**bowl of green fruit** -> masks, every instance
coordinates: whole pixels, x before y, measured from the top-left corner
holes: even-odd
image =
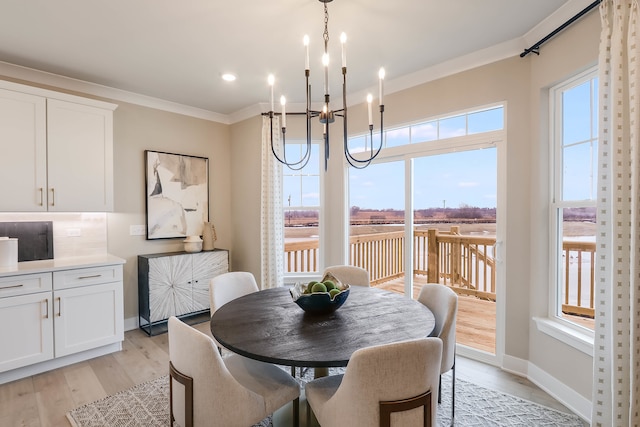
[[[333,312],[342,306],[346,300],[349,294],[349,285],[342,283],[329,273],[319,281],[313,280],[307,283],[297,283],[294,287],[289,290],[295,303],[306,312],[312,314],[327,314]]]

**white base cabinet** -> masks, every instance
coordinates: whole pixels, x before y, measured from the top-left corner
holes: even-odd
[[[122,299],[122,286],[118,283],[108,283],[106,284],[89,286],[58,291],[54,291],[54,302],[57,306],[55,321],[55,353],[56,357],[68,355],[123,340],[124,325]]]
[[[4,298],[0,298],[0,325],[4,325],[0,329],[0,372],[6,371],[51,359],[54,356],[52,302],[51,292],[45,292]]]
[[[121,346],[124,336],[122,264],[87,268],[72,269],[42,273],[0,277],[0,334],[0,384],[16,378],[10,371],[44,362],[49,362],[109,345]]]

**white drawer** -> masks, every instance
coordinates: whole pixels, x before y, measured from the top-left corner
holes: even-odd
[[[121,265],[112,265],[108,266],[58,271],[53,272],[53,286],[55,290],[91,285],[122,281],[123,275]]]
[[[19,295],[23,295],[52,290],[52,277],[51,273],[40,273],[38,274],[28,274],[15,276],[3,277],[0,278],[0,298]]]

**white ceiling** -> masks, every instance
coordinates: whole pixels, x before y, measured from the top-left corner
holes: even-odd
[[[233,0],[229,1],[211,0],[0,0],[0,61],[148,96],[228,116],[269,100],[267,74],[276,75],[276,99],[283,93],[291,103],[304,103],[304,60],[303,35],[309,33],[313,98],[321,99],[322,83],[320,59],[322,51],[323,3],[317,0]],[[462,56],[479,63],[493,55],[512,55],[521,52],[591,3],[585,0],[336,0],[328,3],[331,66],[329,70],[333,100],[341,94],[339,34],[343,31],[347,34],[348,93],[355,97],[370,91],[377,95],[377,69],[384,65],[387,74],[386,91],[401,88],[401,83],[445,64],[452,64]],[[221,75],[226,72],[234,72],[238,79],[232,83],[223,82]]]

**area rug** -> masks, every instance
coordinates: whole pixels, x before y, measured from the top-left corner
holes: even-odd
[[[67,417],[73,427],[153,427],[170,426],[169,406],[169,376],[167,375],[135,386],[129,389],[77,408],[67,413]],[[273,427],[272,417],[270,416],[251,427]],[[180,427],[176,423],[173,427]]]
[[[559,411],[516,397],[480,386],[460,379],[456,379],[456,401],[455,426],[492,426],[583,427],[588,425],[577,416]],[[168,391],[169,393],[168,376],[164,376],[136,386],[132,388],[78,408],[68,413],[67,417],[74,427],[150,427],[169,426]],[[451,380],[448,374],[442,377],[442,402],[438,407],[438,426],[442,427],[451,425]],[[312,376],[312,371],[306,370],[298,373],[300,384]],[[273,423],[270,416],[254,427],[272,427]],[[330,374],[340,373],[338,369],[331,369]]]

